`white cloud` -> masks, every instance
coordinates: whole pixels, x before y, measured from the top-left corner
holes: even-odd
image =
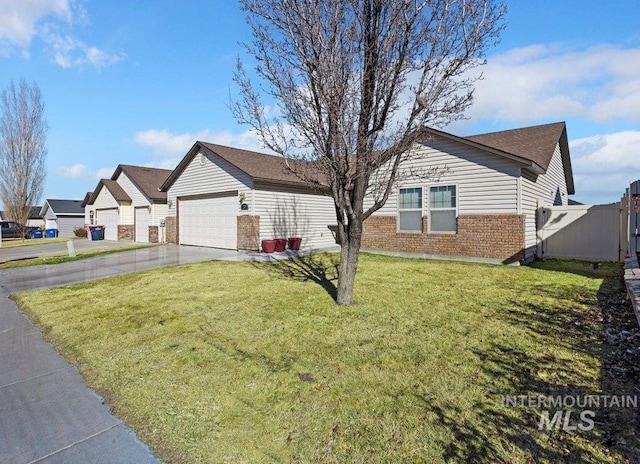
[[[69,35],[62,35],[57,32],[48,32],[43,36],[48,44],[53,56],[52,61],[59,65],[65,69],[74,68],[78,68],[82,69],[86,66],[91,66],[98,70],[102,68],[116,63],[125,59],[127,54],[109,54],[95,47],[89,46],[83,42]]]
[[[74,0],[1,0],[0,5],[0,57],[8,57],[17,51],[27,60],[30,56],[29,48],[34,37],[39,37],[46,45],[47,50],[52,56],[51,61],[66,69],[71,68],[82,68],[89,66],[99,69],[126,59],[126,54],[122,53],[112,54],[90,45],[74,37],[71,30],[75,24],[88,22],[86,13],[81,2]]]
[[[165,130],[150,129],[145,131],[137,132],[134,136],[134,140],[137,144],[151,148],[153,156],[157,158],[151,165],[162,168],[173,169],[196,141],[201,141],[261,152],[266,152],[257,136],[252,131],[245,131],[238,134],[227,131],[213,131],[205,129],[195,133],[186,133],[178,134]]]
[[[607,45],[594,47],[584,50],[576,50],[560,45],[536,45],[512,50],[490,57],[486,66],[482,68],[484,79],[476,84],[475,103],[466,114],[474,119],[485,119],[518,123],[539,119],[565,119],[576,116],[598,121],[622,118],[640,119],[640,48],[623,48],[619,46]]]
[[[115,169],[110,167],[102,168],[95,170],[90,170],[85,164],[76,164],[68,167],[60,167],[56,169],[55,174],[62,177],[68,177],[73,179],[86,180],[97,180],[105,178],[110,178]]]
[[[68,0],[3,0],[0,4],[0,40],[14,44],[20,48],[28,48],[32,39],[36,35],[38,22],[47,17],[53,16],[67,23],[71,23],[73,18],[72,5]]]
[[[631,181],[640,178],[640,167],[638,163],[637,147],[640,146],[640,131],[624,131],[616,133],[598,135],[574,140],[570,144],[571,156],[577,195],[577,200],[600,203],[604,201],[611,202],[618,200]]]

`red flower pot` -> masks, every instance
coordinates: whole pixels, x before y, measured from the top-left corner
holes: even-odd
[[[288,238],[288,245],[289,249],[293,251],[297,251],[299,250],[301,246],[302,238],[300,237],[292,237]]]
[[[287,240],[282,238],[277,238],[273,241],[275,241],[275,251],[278,252],[284,252],[286,249],[287,244]]]
[[[261,243],[263,252],[268,253],[272,253],[275,251],[276,245],[276,240],[262,240]]]

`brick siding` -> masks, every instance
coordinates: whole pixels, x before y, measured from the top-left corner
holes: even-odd
[[[167,243],[177,244],[177,238],[178,233],[177,228],[177,218],[174,216],[166,216],[165,228],[166,238]]]
[[[237,248],[243,250],[253,250],[258,251],[260,248],[259,232],[260,220],[260,216],[244,215],[237,215]]]
[[[505,263],[518,262],[524,260],[525,238],[525,216],[513,214],[496,214],[492,215],[459,215],[457,233],[428,233],[428,217],[423,217],[423,233],[397,232],[397,216],[371,216],[364,223],[362,250],[396,252],[463,257],[497,259]]]
[[[118,225],[118,240],[129,240],[133,241],[134,239],[134,225]]]
[[[157,226],[149,226],[149,235],[148,237],[149,243],[158,243],[159,241],[159,230],[158,232],[159,227]]]

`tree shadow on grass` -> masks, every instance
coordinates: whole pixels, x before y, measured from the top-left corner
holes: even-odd
[[[322,287],[331,297],[335,301],[337,298],[337,287],[335,283],[338,279],[339,259],[339,254],[321,253],[317,254],[313,253],[308,254],[292,253],[288,259],[279,259],[271,257],[266,261],[257,261],[253,263],[263,269],[266,265],[267,270],[283,278],[303,282],[311,281]]]
[[[618,275],[608,272],[599,290],[597,303],[582,285],[572,284],[531,288],[527,295],[507,301],[490,315],[512,327],[522,336],[521,341],[506,336],[492,340],[471,351],[480,360],[477,387],[484,390],[486,397],[471,406],[445,405],[440,401],[430,401],[428,397],[418,397],[440,425],[451,431],[452,440],[441,439],[444,462],[482,462],[638,462],[638,447],[629,445],[631,440],[637,441],[639,416],[637,408],[572,407],[525,403],[507,404],[504,397],[549,398],[584,398],[588,395],[640,395],[640,390],[627,378],[627,383],[610,381],[607,339],[602,336],[602,315],[611,304],[612,292],[619,292]],[[549,429],[542,419],[544,409],[552,419],[557,411],[564,410],[562,420]],[[595,426],[590,430],[579,414],[586,409],[593,409]],[[569,426],[585,425],[585,429],[568,429],[563,426],[567,411],[572,411]],[[594,369],[599,362],[603,368],[598,379],[594,379]],[[640,347],[636,353],[640,361]],[[638,381],[638,374],[630,380]],[[594,360],[588,368],[589,359]]]

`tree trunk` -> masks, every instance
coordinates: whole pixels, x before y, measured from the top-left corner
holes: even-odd
[[[340,260],[336,303],[340,305],[350,305],[354,303],[353,294],[358,263],[361,240],[362,227],[349,227],[346,236],[346,242],[341,244]]]

